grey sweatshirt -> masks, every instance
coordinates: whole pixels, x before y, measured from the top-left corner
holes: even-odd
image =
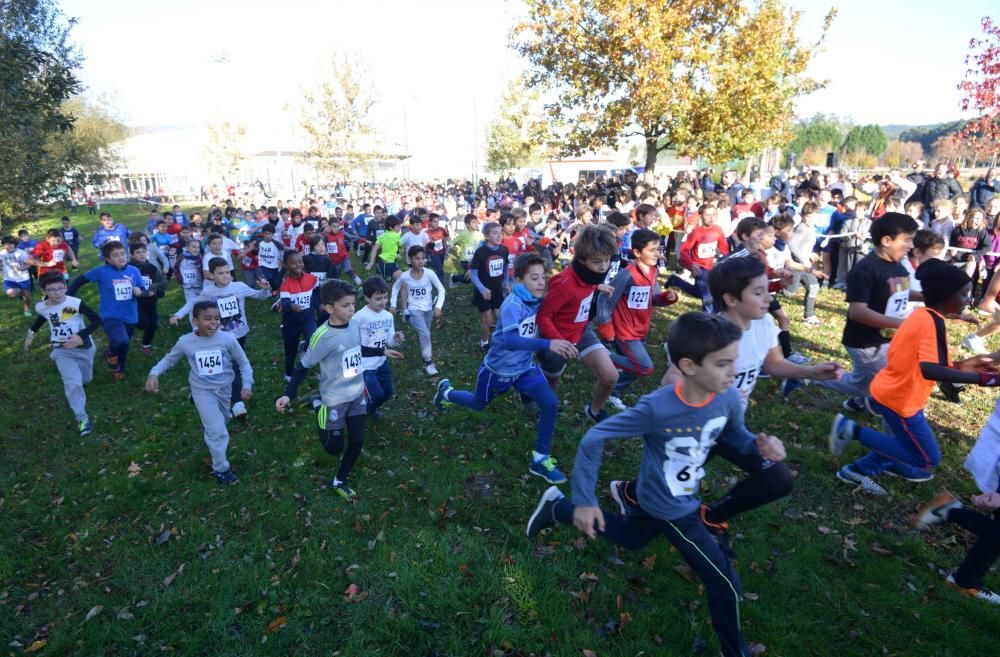
[[[233,334],[219,330],[212,337],[201,336],[193,332],[182,336],[170,351],[150,370],[149,375],[159,377],[179,361],[182,357],[186,357],[190,367],[189,382],[192,389],[212,390],[222,387],[230,387],[234,378],[234,367],[239,367],[241,373],[244,389],[252,389],[253,379],[253,372],[247,357]]]

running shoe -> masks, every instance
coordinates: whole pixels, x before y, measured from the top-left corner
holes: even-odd
[[[533,538],[539,534],[545,528],[556,524],[553,511],[556,503],[564,497],[563,493],[555,486],[550,486],[543,494],[535,510],[529,519],[527,526],[526,533],[529,538]]]
[[[828,442],[830,453],[836,456],[841,455],[847,446],[854,438],[854,431],[856,423],[841,414],[837,414],[832,422]]]
[[[613,408],[618,411],[622,411],[626,410],[627,406],[621,398],[612,395],[608,397],[607,403]]]
[[[344,482],[335,483],[331,482],[331,487],[334,492],[343,499],[348,502],[354,502],[357,496],[356,492]]]
[[[602,421],[608,417],[606,409],[602,409],[599,413],[593,411],[591,404],[587,403],[585,406],[584,410],[586,417],[596,424]]]
[[[981,354],[988,353],[988,348],[985,342],[985,339],[973,333],[963,338],[961,342],[961,346],[968,351],[977,354]]]
[[[913,524],[915,528],[922,530],[926,529],[936,524],[942,523],[947,521],[949,512],[953,509],[963,508],[961,504],[950,492],[944,491],[936,496],[927,506],[921,509],[915,517]]]
[[[794,391],[806,385],[805,381],[801,379],[786,379],[782,382],[781,391],[781,395],[784,400],[787,400]]]
[[[231,485],[238,482],[239,478],[233,470],[230,468],[223,472],[213,471],[212,475],[220,485]]]
[[[247,409],[243,401],[238,401],[233,405],[232,410],[232,414],[234,418],[241,418],[247,416]]]
[[[444,411],[446,407],[452,403],[447,400],[447,394],[453,389],[449,379],[445,378],[439,382],[433,400],[435,407],[440,411]]]
[[[706,505],[702,504],[699,513],[699,517],[703,525],[712,536],[727,559],[732,563],[738,561],[738,559],[732,547],[728,532],[728,523],[724,521],[716,523],[712,523],[706,519],[706,513],[710,508]]]
[[[962,594],[970,597],[980,599],[995,605],[1000,605],[1000,593],[998,593],[986,588],[968,588],[962,587],[956,583],[952,575],[948,575],[945,581],[949,586]]]
[[[438,374],[438,370],[433,362],[430,362],[425,364],[425,372],[430,376],[435,376]]]
[[[556,467],[556,460],[550,456],[548,456],[540,461],[534,462],[529,466],[529,472],[544,479],[547,482],[551,484],[560,484],[564,483],[568,480],[563,473]]]
[[[90,434],[92,431],[92,425],[89,420],[86,420],[79,422],[78,427],[80,436],[84,436]]]
[[[836,474],[837,478],[845,482],[858,486],[864,491],[877,496],[885,496],[889,493],[879,484],[869,476],[856,471],[850,464],[842,467]]]

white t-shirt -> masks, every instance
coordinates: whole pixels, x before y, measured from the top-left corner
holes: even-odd
[[[776,271],[783,269],[787,262],[791,260],[791,253],[789,247],[787,246],[783,249],[778,249],[773,246],[765,251],[768,266],[772,269]]]
[[[403,284],[407,285],[407,306],[409,310],[426,312],[435,307],[439,308],[443,307],[445,296],[445,289],[434,271],[424,267],[420,279],[413,279],[412,274],[412,269],[405,272],[395,281],[392,288],[390,306],[395,307],[397,300],[398,294]],[[437,291],[436,301],[432,303],[432,297],[433,290]]]
[[[85,325],[83,316],[80,312],[81,299],[74,297],[67,297],[62,303],[55,305],[48,305],[46,301],[37,302],[35,309],[38,314],[48,321],[50,329],[50,342],[53,347],[59,347],[71,337],[82,331]]]
[[[408,254],[409,249],[413,246],[426,246],[428,239],[426,233],[422,232],[415,234],[411,232],[407,232],[401,236],[401,249],[404,255],[406,263],[409,264],[410,260]]]
[[[231,252],[223,247],[222,252],[218,255],[213,254],[209,249],[203,256],[203,271],[208,272],[210,271],[209,267],[209,263],[213,258],[218,257],[223,258],[232,270],[233,264]]]
[[[778,344],[778,337],[779,329],[770,315],[766,315],[761,319],[752,321],[749,328],[743,332],[738,345],[739,352],[735,363],[736,375],[733,385],[739,390],[742,404],[745,408],[763,367],[764,362],[769,351]]]
[[[382,348],[394,346],[395,327],[394,322],[394,316],[386,310],[376,312],[365,306],[354,314],[352,322],[358,326],[360,343],[364,347]],[[362,358],[361,365],[363,372],[378,369],[386,360],[386,356],[371,356]]]

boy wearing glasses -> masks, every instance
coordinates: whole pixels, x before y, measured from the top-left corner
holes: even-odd
[[[93,364],[96,348],[91,335],[101,323],[101,317],[79,298],[67,295],[67,286],[62,273],[52,269],[40,276],[39,283],[47,298],[34,306],[38,316],[28,330],[24,345],[26,352],[30,347],[36,332],[48,321],[50,329],[51,358],[55,363],[63,383],[68,403],[75,416],[80,435],[84,436],[91,432],[92,426],[86,411],[86,395],[83,387],[93,379]]]

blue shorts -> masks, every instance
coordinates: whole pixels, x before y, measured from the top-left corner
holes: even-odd
[[[475,395],[477,399],[487,404],[497,397],[505,393],[512,387],[519,392],[529,389],[541,382],[547,382],[541,371],[536,365],[516,376],[503,376],[493,371],[484,364],[480,366],[477,377]]]
[[[396,262],[386,262],[380,259],[377,259],[375,269],[378,275],[382,277],[385,281],[391,285],[393,281],[393,275],[398,269]]]
[[[30,279],[23,281],[14,281],[4,280],[4,290],[17,290],[32,291],[32,281]]]

